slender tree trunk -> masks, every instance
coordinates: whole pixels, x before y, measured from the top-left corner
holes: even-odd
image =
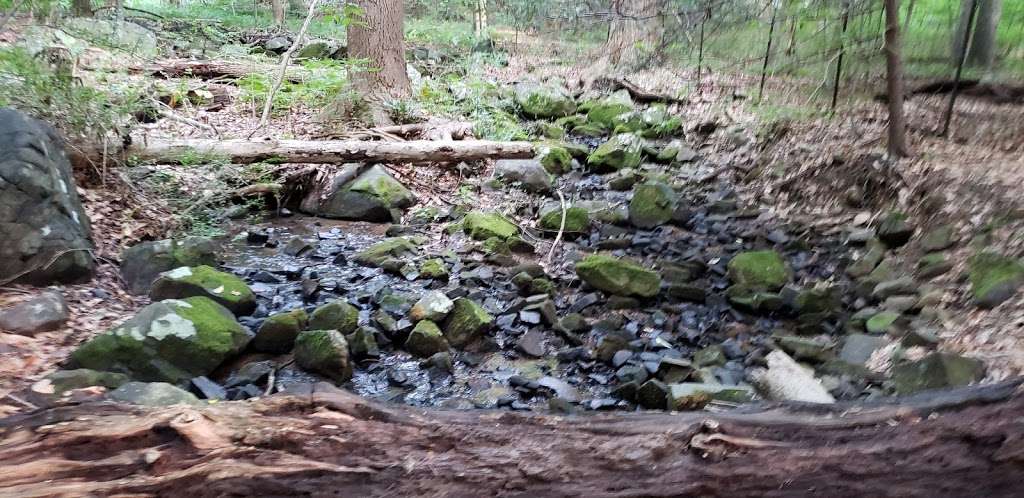
[[[275,26],[280,27],[284,26],[285,22],[286,8],[286,4],[285,0],[272,0],[273,19]]]
[[[903,26],[903,31],[905,34],[909,32],[909,28],[910,26],[913,13],[916,2],[916,0],[909,0],[907,11]]]
[[[906,139],[904,109],[904,94],[903,69],[901,57],[899,11],[899,0],[884,0],[886,24],[885,33],[885,48],[887,64],[887,79],[889,116],[888,135],[888,152],[891,157],[905,157],[909,155]]]
[[[956,100],[958,95],[960,82],[966,57],[967,47],[975,17],[977,10],[977,0],[968,0],[966,4],[968,7],[968,16],[965,24],[966,28],[961,35],[962,41],[959,46],[960,50],[957,55],[956,70],[953,82],[953,86],[944,118],[944,122],[941,134],[943,136],[948,136]]]
[[[353,88],[368,105],[374,125],[392,124],[383,105],[390,101],[408,98],[411,94],[411,85],[406,66],[404,40],[404,0],[357,0],[356,4],[363,10],[364,16],[349,25],[347,32],[349,57],[368,61],[368,70],[352,70],[350,76]],[[337,106],[329,112],[337,112]],[[338,102],[342,107],[346,102]]]
[[[969,6],[973,4],[972,0],[964,0],[962,1],[958,25],[953,37],[952,49],[952,58],[954,64],[958,63],[959,54],[964,50],[963,43],[968,39],[966,62],[968,66],[989,69],[994,63],[997,51],[996,34],[1002,11],[1002,0],[973,0],[977,2],[973,31],[968,38],[967,32],[972,30],[968,26],[971,15]]]
[[[93,13],[91,2],[91,0],[72,0],[72,15],[75,17],[92,17]]]
[[[662,0],[613,0],[612,5],[613,18],[610,24],[608,38],[603,49],[604,57],[613,68],[625,71],[643,68],[657,61],[661,56],[664,33],[664,28],[661,14]]]
[[[474,13],[474,28],[475,36],[479,39],[487,36],[488,23],[487,14],[487,0],[477,0],[475,4]]]

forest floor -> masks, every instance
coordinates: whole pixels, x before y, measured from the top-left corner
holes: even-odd
[[[791,115],[787,110],[803,110],[813,83],[769,78],[765,103],[754,103],[757,79],[743,74],[705,74],[698,91],[689,92],[686,105],[673,105],[669,110],[690,125],[713,120],[723,128],[740,127],[756,138],[751,144],[737,148],[725,134],[691,135],[687,143],[708,158],[708,164],[732,166],[721,174],[734,184],[742,201],[767,208],[779,219],[834,234],[871,223],[892,207],[908,212],[921,230],[946,223],[955,227],[962,243],[950,253],[957,267],[933,283],[943,291],[942,347],[982,359],[988,367],[988,380],[996,381],[1024,372],[1024,295],[1020,294],[993,310],[979,310],[969,303],[963,265],[978,241],[1012,255],[1024,255],[1024,201],[1019,194],[1024,175],[1024,107],[965,97],[959,99],[951,138],[937,137],[945,104],[944,96],[919,96],[906,101],[913,157],[886,166],[879,160],[885,149],[886,108],[880,103],[866,99],[841,105],[834,115]],[[116,266],[122,249],[136,242],[161,238],[176,226],[168,221],[175,208],[171,202],[126,180],[117,168],[81,172],[79,191],[92,222],[99,263],[99,276],[87,284],[63,286],[72,317],[64,328],[30,337],[0,333],[0,416],[28,408],[13,394],[50,373],[79,344],[128,318],[149,299],[126,294]],[[237,86],[215,82],[229,102],[218,110],[187,106],[173,110],[179,115],[215,127],[216,135],[167,118],[135,128],[133,138],[170,137],[245,138],[259,122],[256,105],[241,98]],[[562,77],[571,87],[587,75],[586,64],[572,65],[556,54],[569,48],[538,39],[518,44],[508,52],[507,65],[483,65],[483,78],[502,86],[526,79]],[[457,169],[395,166],[391,170],[429,206],[457,203],[463,178]],[[323,136],[315,107],[296,101],[286,111],[277,113],[256,136],[313,139]],[[694,70],[667,67],[626,75],[627,80],[645,89],[676,96],[682,85],[693,85]],[[212,170],[191,166],[168,167],[162,171],[177,178],[178,194],[192,200],[204,195]],[[23,286],[4,286],[0,295],[0,308],[28,299],[39,291]],[[159,83],[166,86],[204,87],[210,82],[189,78],[170,78]],[[480,202],[497,206],[510,200],[494,192],[481,194]],[[99,76],[84,63],[80,75],[87,86]],[[3,34],[5,44],[18,41],[21,25]],[[89,55],[106,61],[117,58],[94,46]],[[152,84],[151,76],[125,75],[138,85]],[[486,178],[491,164],[474,173]],[[540,245],[537,253],[545,254],[548,246]]]

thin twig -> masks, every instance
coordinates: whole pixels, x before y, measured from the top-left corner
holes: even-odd
[[[559,230],[546,258],[546,262],[549,267],[551,264],[556,247],[558,246],[563,236],[566,222],[567,211],[564,197],[560,190],[555,191],[559,198],[561,210],[561,221]]]
[[[188,125],[207,132],[211,133],[216,137],[220,137],[219,133],[216,128],[211,125],[207,124],[175,114],[169,110],[159,109],[157,111],[159,115],[165,118]]]
[[[315,11],[319,0],[312,0],[309,5],[309,9],[306,17],[300,30],[292,44],[287,51],[283,54],[277,78],[269,92],[264,106],[260,120],[256,128],[249,134],[248,138],[250,138],[260,129],[267,125],[273,102],[273,98],[281,86],[287,71],[292,55],[301,44]]]

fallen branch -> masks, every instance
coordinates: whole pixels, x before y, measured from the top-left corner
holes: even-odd
[[[597,81],[604,84],[610,85],[613,90],[624,89],[629,93],[634,100],[642,103],[659,102],[669,104],[679,104],[684,105],[689,103],[689,100],[673,97],[668,95],[655,93],[644,89],[630,82],[624,78],[603,78]]]
[[[349,140],[336,141],[213,139],[164,139],[152,138],[143,142],[137,140],[119,153],[124,157],[131,157],[139,161],[160,164],[179,164],[205,158],[209,160],[225,160],[237,164],[264,162],[278,163],[341,164],[348,162],[433,163],[452,163],[490,159],[526,159],[534,157],[534,145],[528,142],[460,141],[426,141],[380,142]],[[102,159],[102,148],[79,147],[72,157],[74,163],[81,164]]]
[[[182,123],[213,134],[215,136],[219,136],[219,134],[215,127],[211,125],[178,115],[168,110],[162,109],[158,109],[157,112],[160,116],[170,120]]]
[[[322,383],[248,402],[222,402],[200,408],[181,406],[154,408],[94,402],[38,410],[0,420],[0,494],[7,496],[214,496],[233,495],[320,496],[327,490],[339,496],[553,496],[622,497],[645,496],[987,496],[1019,496],[1024,450],[1020,418],[1024,400],[1018,378],[1004,383],[928,393],[910,398],[825,405],[763,404],[722,412],[547,414],[484,410],[436,410],[379,403]]]

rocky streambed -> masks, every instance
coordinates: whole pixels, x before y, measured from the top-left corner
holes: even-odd
[[[348,166],[294,208],[317,216],[267,216],[261,223],[229,223],[229,235],[219,240],[192,238],[145,243],[125,251],[121,269],[132,292],[149,294],[154,302],[124,324],[81,345],[63,369],[32,388],[37,394],[53,396],[87,385],[106,385],[114,398],[146,403],[252,398],[321,380],[341,385],[367,397],[425,407],[578,410],[691,409],[769,399],[824,402],[875,397],[971,383],[985,375],[979,361],[937,351],[941,291],[926,282],[952,269],[943,252],[959,242],[946,228],[923,232],[899,212],[828,233],[790,223],[738,195],[726,181],[706,181],[716,167],[680,139],[682,124],[656,105],[640,110],[622,93],[589,103],[581,112],[562,92],[543,87],[519,87],[516,98],[525,114],[538,118],[537,132],[556,138],[542,143],[534,160],[497,162],[491,176],[476,179],[477,198],[450,206],[417,206],[417,197],[381,167]],[[975,302],[992,306],[1013,292],[1024,270],[997,254],[982,253],[970,263]],[[731,142],[744,143],[743,130],[725,130]],[[715,133],[715,128],[701,123],[691,133]],[[373,221],[337,221],[323,216]]]

